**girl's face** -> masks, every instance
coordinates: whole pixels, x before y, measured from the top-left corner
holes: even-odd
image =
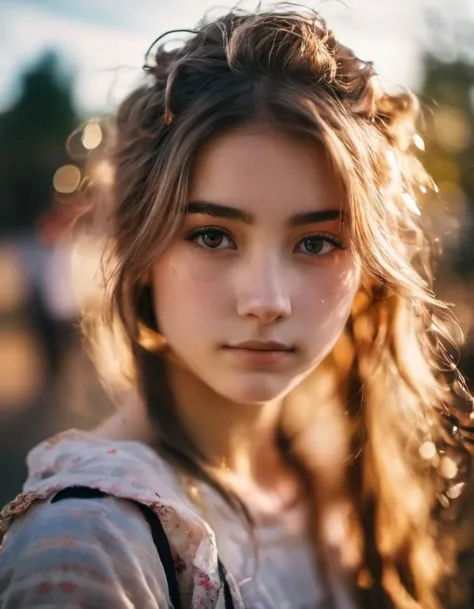
[[[237,403],[263,403],[284,396],[310,373],[333,347],[347,320],[359,282],[359,270],[351,254],[347,230],[343,224],[344,199],[342,190],[323,154],[314,144],[280,132],[246,127],[218,137],[204,147],[197,159],[184,229],[169,248],[154,263],[152,273],[155,311],[160,329],[172,350],[187,368],[218,394]]]

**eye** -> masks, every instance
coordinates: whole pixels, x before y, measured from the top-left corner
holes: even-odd
[[[344,249],[343,244],[332,236],[322,235],[314,235],[306,237],[299,242],[296,249],[300,253],[308,254],[308,255],[316,257],[323,257],[332,253],[336,250],[340,250]]]
[[[228,233],[222,229],[209,227],[204,227],[190,232],[187,239],[194,242],[195,244],[204,249],[220,250],[227,249],[235,249],[235,243]]]

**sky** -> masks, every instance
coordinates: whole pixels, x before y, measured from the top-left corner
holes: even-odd
[[[36,61],[46,49],[60,50],[65,68],[73,71],[75,76],[74,97],[79,110],[85,114],[109,112],[126,93],[140,79],[144,53],[151,42],[164,31],[175,28],[192,28],[206,11],[217,14],[232,6],[234,2],[202,0],[0,0],[0,112],[9,107],[17,97],[22,70]],[[419,57],[423,48],[429,40],[426,25],[426,12],[440,6],[442,16],[446,14],[447,0],[325,0],[317,2],[306,0],[306,5],[319,9],[344,44],[353,48],[361,58],[373,60],[379,74],[389,86],[398,84],[416,89],[421,77]],[[449,13],[474,17],[474,0],[449,0]],[[256,3],[245,0],[238,5],[246,8],[255,8]]]

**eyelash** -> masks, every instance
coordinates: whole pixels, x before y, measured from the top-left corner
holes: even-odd
[[[305,252],[308,256],[316,258],[326,258],[336,254],[338,252],[345,250],[346,246],[338,239],[331,234],[327,233],[319,232],[321,233],[311,233],[303,237],[298,241],[298,245],[308,240],[313,239],[320,240],[331,244],[335,249],[328,253],[320,255],[316,254],[312,254],[309,252]]]
[[[190,231],[186,236],[186,240],[192,242],[197,248],[204,249],[211,253],[216,253],[223,250],[222,249],[209,247],[197,243],[198,238],[210,233],[226,236],[235,244],[234,240],[229,232],[221,227],[215,226],[205,226]],[[319,239],[331,244],[335,249],[326,254],[312,254],[306,251],[306,255],[315,258],[326,258],[335,254],[339,251],[345,250],[346,248],[343,243],[332,235],[327,233],[311,233],[301,238],[298,242],[297,246],[306,241],[312,239]],[[231,248],[224,248],[227,249],[236,249],[236,247]]]
[[[214,233],[228,237],[231,241],[235,243],[234,240],[229,232],[221,227],[215,226],[204,226],[192,230],[186,235],[186,240],[193,242],[197,247],[211,251],[215,250],[220,251],[218,248],[212,248],[204,246],[199,245],[196,241],[198,238],[210,233]]]

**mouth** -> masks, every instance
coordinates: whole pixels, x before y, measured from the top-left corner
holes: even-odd
[[[261,341],[254,340],[250,341],[246,341],[227,345],[223,348],[234,350],[242,350],[260,352],[277,352],[290,353],[295,351],[295,347],[287,344],[276,341]]]
[[[231,354],[232,357],[242,365],[255,369],[267,369],[277,365],[288,360],[296,350],[293,346],[275,341],[245,341],[224,346],[224,350]]]

